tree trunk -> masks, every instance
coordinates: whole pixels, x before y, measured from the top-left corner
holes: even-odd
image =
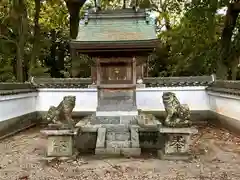
[[[224,27],[221,38],[221,42],[220,57],[218,61],[217,62],[217,72],[216,74],[218,78],[223,79],[227,79],[228,75],[228,68],[231,68],[230,64],[228,57],[229,57],[229,53],[231,42],[231,40],[236,23],[238,17],[239,11],[233,11],[234,3],[232,3],[228,5],[228,7],[225,18],[225,22]]]
[[[79,17],[79,13],[81,8],[85,2],[86,0],[75,1],[73,0],[65,0],[70,16],[70,36],[73,40],[74,39],[77,37],[78,31],[79,22],[80,18]]]
[[[164,15],[165,26],[167,31],[170,31],[172,29],[171,26],[169,17],[165,16]]]
[[[30,77],[32,73],[32,70],[35,66],[36,60],[38,53],[39,42],[40,36],[40,29],[39,22],[40,12],[41,4],[40,0],[34,0],[35,2],[35,8],[34,25],[34,32],[33,43],[33,47],[31,55],[31,57],[29,65],[29,69],[28,76]]]
[[[16,17],[17,22],[18,36],[17,49],[16,62],[17,60],[17,80],[21,82],[25,81],[24,80],[23,72],[24,54],[25,38],[25,37],[27,33],[27,29],[28,25],[27,20],[27,13],[26,6],[24,0],[15,0],[13,3],[14,6],[13,9],[17,15],[17,19]]]
[[[16,70],[16,77],[17,81],[23,82],[23,59],[20,47],[18,46],[17,45],[17,49],[16,53],[17,51],[16,58],[17,65]]]

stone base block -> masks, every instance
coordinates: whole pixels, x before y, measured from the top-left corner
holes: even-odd
[[[97,137],[96,148],[104,148],[105,146],[106,132],[106,128],[99,128],[98,131]]]
[[[191,160],[191,155],[186,153],[178,154],[166,154],[162,151],[164,150],[158,150],[157,153],[158,158],[162,159],[163,160],[174,160],[172,161],[176,160],[180,160],[185,161]]]
[[[94,124],[120,124],[120,116],[97,116],[95,120]]]
[[[121,150],[121,154],[125,156],[136,157],[141,155],[141,148],[124,148],[122,149]]]
[[[121,152],[119,148],[96,148],[95,150],[95,154],[98,155],[120,155],[120,151]]]
[[[188,128],[178,128],[164,127],[160,127],[159,130],[160,133],[175,134],[197,134],[198,132],[199,131],[195,128],[190,127]]]
[[[97,148],[95,149],[95,153],[96,155],[100,155],[109,156],[114,155],[121,156],[119,155],[130,157],[128,156],[133,157],[140,156],[141,152],[141,149],[139,148],[120,148],[122,149],[118,148]]]
[[[119,148],[120,149],[125,148],[129,148],[131,144],[130,141],[106,141],[106,147],[109,148]]]
[[[106,139],[106,140],[113,141],[121,141],[130,140],[130,133],[128,132],[107,132]]]
[[[52,157],[51,156],[47,157],[43,157],[40,159],[38,160],[45,162],[43,161],[47,162],[50,162],[56,160],[62,161],[71,160],[75,160],[76,159],[78,154],[76,153],[75,153],[71,156],[66,156]]]

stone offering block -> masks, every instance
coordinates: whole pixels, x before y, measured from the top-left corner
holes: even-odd
[[[46,156],[49,157],[69,157],[73,156],[73,136],[78,134],[78,129],[74,130],[64,129],[60,130],[46,129],[47,130],[43,130],[40,132],[47,136],[47,149]]]
[[[159,130],[160,133],[164,133],[165,135],[165,142],[164,149],[158,151],[158,155],[161,159],[174,160],[188,160],[190,157],[189,148],[191,135],[195,134],[199,131],[197,129],[193,128],[172,128],[160,127]]]

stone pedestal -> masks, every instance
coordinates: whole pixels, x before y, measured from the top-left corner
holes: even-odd
[[[110,86],[110,88],[106,88],[109,86],[104,85],[106,86],[99,87],[98,90],[98,104],[96,112],[96,116],[120,116],[134,116],[138,115],[138,113],[136,103],[136,90],[134,85],[120,85],[122,86],[116,85]]]
[[[67,129],[45,129],[40,132],[47,136],[47,144],[46,157],[56,157],[58,158],[69,157],[69,158],[73,156],[74,154],[74,144],[73,137],[78,134],[78,129],[73,130]]]
[[[161,159],[172,160],[188,160],[190,157],[189,148],[191,135],[195,134],[199,131],[197,129],[193,128],[174,128],[160,127],[159,130],[159,132],[165,134],[165,142],[164,149],[162,150],[158,150],[158,155]]]

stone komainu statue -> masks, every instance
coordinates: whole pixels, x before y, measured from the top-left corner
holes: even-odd
[[[57,107],[51,106],[49,109],[47,114],[45,118],[49,123],[57,124],[68,125],[72,127],[74,126],[74,121],[71,114],[75,106],[76,97],[74,96],[65,96],[61,102]]]
[[[190,120],[190,110],[187,104],[183,104],[181,105],[175,94],[171,92],[164,92],[162,97],[165,110],[167,114],[167,116],[165,120],[164,125],[170,127],[187,127],[192,125],[192,123]]]

